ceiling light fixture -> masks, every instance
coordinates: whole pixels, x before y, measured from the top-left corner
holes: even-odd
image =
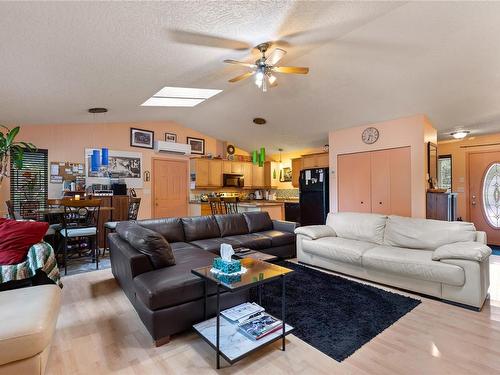
[[[99,107],[94,107],[96,108],[92,108],[88,109],[88,112],[93,114],[100,113],[104,113],[108,112],[108,110],[107,108]]]
[[[214,89],[189,88],[181,87],[164,87],[150,98],[144,102],[141,106],[155,106],[178,107],[193,107],[223,91],[222,90]]]
[[[262,125],[266,124],[267,121],[263,118],[258,117],[253,119],[253,123],[257,125]]]
[[[456,139],[464,139],[469,133],[470,135],[470,131],[466,130],[462,130],[458,131],[450,133],[451,136]]]

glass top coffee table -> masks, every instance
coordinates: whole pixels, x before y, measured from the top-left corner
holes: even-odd
[[[212,265],[194,269],[191,272],[203,279],[205,283],[204,292],[204,321],[193,326],[196,332],[216,351],[217,369],[220,369],[220,357],[222,356],[228,363],[232,364],[245,357],[249,354],[263,346],[282,339],[282,350],[285,351],[285,336],[293,331],[293,327],[285,323],[286,306],[285,293],[285,280],[287,275],[293,272],[293,270],[253,258],[242,258],[240,264],[248,270],[241,275],[228,278],[211,272]],[[282,304],[281,329],[269,334],[258,340],[252,340],[238,330],[237,324],[220,315],[220,291],[225,290],[229,292],[234,292],[255,287],[258,288],[259,305],[261,305],[262,295],[262,287],[265,283],[281,280],[282,284],[282,293],[281,300]],[[216,317],[207,320],[207,283],[213,283],[217,285],[217,300]]]

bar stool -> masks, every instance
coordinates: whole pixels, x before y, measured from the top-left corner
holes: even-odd
[[[137,220],[139,208],[140,206],[141,198],[133,197],[129,197],[128,216],[127,220],[130,221]],[[108,248],[107,243],[108,234],[114,232],[119,221],[112,221],[104,223],[104,236],[105,234],[103,253],[103,257],[107,248]]]

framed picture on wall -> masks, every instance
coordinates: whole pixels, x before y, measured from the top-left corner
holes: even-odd
[[[144,148],[153,149],[154,145],[154,132],[152,131],[134,128],[130,128],[130,146]]]
[[[176,143],[177,141],[177,135],[174,133],[170,133],[166,132],[165,135],[165,141],[167,142],[171,142]]]
[[[187,137],[187,144],[191,144],[191,153],[194,154],[204,155],[205,153],[205,140],[203,139],[191,137]]]

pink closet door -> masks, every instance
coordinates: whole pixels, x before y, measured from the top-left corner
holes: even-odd
[[[390,190],[391,214],[410,217],[412,213],[411,206],[411,151],[410,147],[404,147],[389,150],[390,152]]]
[[[391,182],[390,183],[391,173],[391,150],[371,151],[371,208],[372,212],[387,215],[391,214],[391,192],[390,188]]]
[[[371,157],[369,152],[362,153],[339,155],[337,159],[337,173],[338,195],[338,210],[345,212],[371,212],[371,184],[370,180],[371,170]]]

